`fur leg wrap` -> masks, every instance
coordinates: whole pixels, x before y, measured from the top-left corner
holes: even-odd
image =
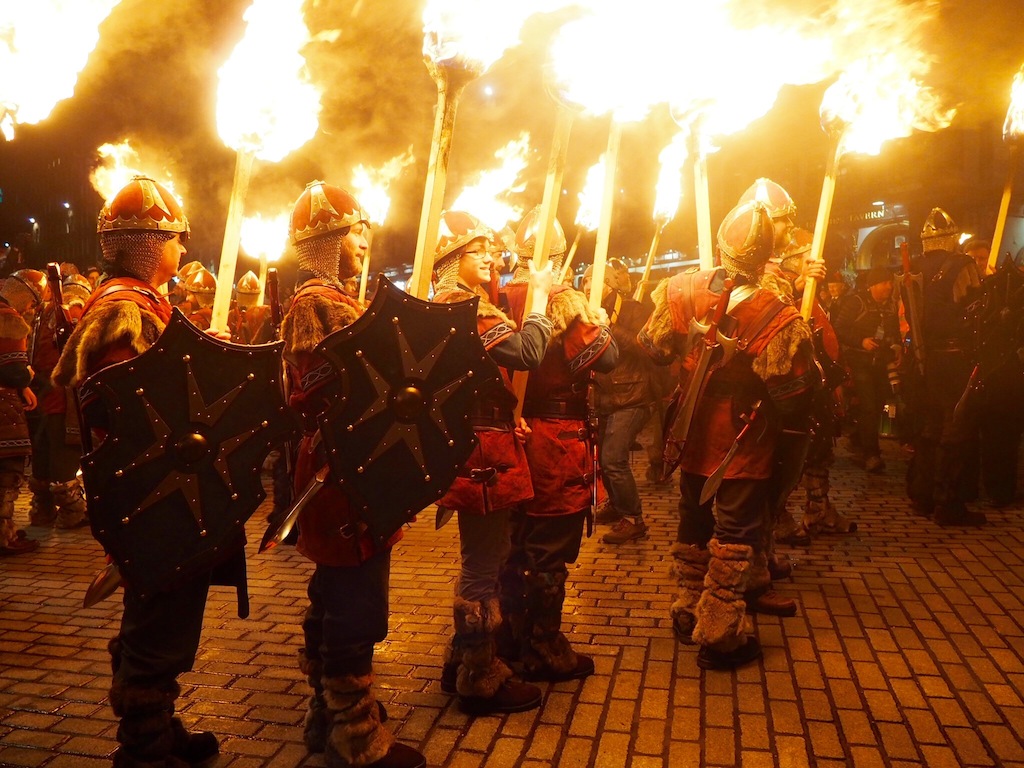
[[[511,671],[503,661],[497,657],[494,634],[502,622],[497,598],[483,602],[468,601],[456,595],[454,607],[455,629],[456,634],[453,644],[453,659],[459,662],[456,690],[462,696],[488,698],[493,697],[504,682],[511,677]]]
[[[744,594],[749,580],[753,548],[746,545],[721,543],[716,537],[709,541],[710,558],[708,571],[705,577],[703,592],[696,608],[696,623],[692,639],[699,644],[725,653],[734,650],[746,642],[746,609]]]
[[[297,652],[300,671],[304,674],[313,692],[309,698],[303,724],[304,734],[304,740],[310,752],[319,753],[325,750],[330,721],[322,683],[322,671],[323,667],[321,659],[312,659],[307,656],[305,650],[301,649]]]
[[[757,596],[763,594],[771,589],[772,583],[771,575],[768,566],[768,559],[767,554],[763,551],[755,551],[750,564],[750,568],[746,590],[746,595]]]
[[[154,687],[122,684],[115,682],[110,689],[109,696],[111,707],[120,720],[116,736],[120,746],[114,758],[114,766],[159,766],[188,765],[175,759],[172,755],[175,744],[175,736],[172,726],[174,703],[181,689],[176,683]]]
[[[526,647],[523,660],[527,669],[532,671],[547,668],[558,674],[570,673],[577,665],[577,657],[568,640],[560,630],[567,574],[563,572],[539,572],[525,574],[527,606],[527,617],[524,629]]]
[[[393,734],[382,725],[376,700],[372,691],[373,673],[364,675],[347,675],[323,678],[324,696],[327,705],[331,728],[328,738],[331,748],[349,765],[358,766],[369,765],[384,757],[396,740]]]
[[[80,526],[87,519],[86,504],[84,493],[84,488],[80,480],[77,478],[67,482],[50,484],[50,489],[53,501],[57,508],[57,526],[63,528],[71,528]]]
[[[697,545],[687,544],[676,542],[671,547],[672,562],[669,573],[675,578],[678,588],[677,597],[670,610],[676,630],[680,635],[691,635],[696,622],[695,611],[704,587],[704,580],[708,569],[710,554],[708,550]]]
[[[44,527],[50,527],[56,519],[57,513],[53,498],[50,492],[49,482],[43,479],[29,478],[28,487],[32,494],[29,513],[30,525]]]

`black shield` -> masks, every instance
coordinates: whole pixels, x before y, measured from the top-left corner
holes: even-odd
[[[373,537],[382,542],[447,491],[476,443],[468,416],[472,400],[486,387],[500,382],[500,371],[487,354],[477,333],[476,314],[478,299],[449,304],[421,301],[402,291],[381,275],[378,289],[369,308],[355,323],[331,334],[316,348],[339,373],[340,392],[318,420],[333,478],[340,483]]]
[[[105,434],[101,444],[83,457],[82,468],[92,529],[97,539],[118,564],[125,579],[144,596],[220,562],[244,541],[244,524],[265,497],[260,477],[261,466],[271,448],[297,433],[297,420],[282,400],[280,355],[283,341],[254,347],[223,342],[196,329],[177,309],[155,345],[137,357],[101,370],[81,386],[84,426]]]

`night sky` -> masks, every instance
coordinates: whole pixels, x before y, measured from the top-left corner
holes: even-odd
[[[243,34],[246,0],[158,3],[123,0],[101,27],[100,41],[80,77],[74,97],[59,104],[43,124],[21,127],[14,141],[0,150],[0,160],[19,151],[19,138],[52,148],[53,154],[88,154],[102,143],[129,139],[145,158],[170,168],[193,224],[192,257],[215,262],[220,246],[235,157],[218,139],[214,120],[218,69]],[[376,166],[412,146],[416,160],[393,186],[393,201],[387,224],[377,234],[375,256],[386,262],[410,261],[414,250],[437,90],[422,61],[421,0],[324,0],[305,5],[310,31],[341,30],[334,41],[312,43],[305,52],[314,81],[325,88],[317,137],[278,164],[256,163],[245,212],[286,208],[313,177],[346,186],[355,164]],[[840,183],[835,208],[852,211],[883,194],[896,157],[907,164],[896,171],[925,189],[936,182],[929,174],[957,174],[943,159],[958,133],[979,136],[993,147],[995,171],[980,184],[994,214],[999,202],[1005,153],[999,138],[1012,78],[1024,59],[1019,20],[1023,0],[944,0],[922,43],[934,59],[929,81],[960,111],[947,136],[919,134],[898,141],[880,157],[851,163]],[[556,108],[542,90],[541,64],[555,23],[568,12],[528,21],[520,44],[468,88],[459,109],[449,173],[449,202],[476,170],[494,165],[493,152],[524,130],[531,132],[533,152],[526,192],[519,202],[528,208],[539,201]],[[800,206],[799,224],[813,224],[828,147],[816,113],[825,84],[784,88],[773,111],[724,144],[709,160],[713,227],[752,179],[765,174],[785,184]],[[650,213],[659,152],[677,129],[664,107],[624,131],[618,174],[619,186],[610,255],[642,256],[653,232]],[[608,118],[579,118],[574,124],[564,185],[570,191],[558,216],[572,236],[577,194],[587,169],[605,148]],[[687,189],[680,213],[661,238],[663,248],[692,249],[696,238],[691,193]],[[794,0],[772,6],[813,14],[829,3]],[[6,188],[26,182],[9,178],[0,165],[0,183]],[[678,30],[679,46],[701,30]],[[593,246],[592,236],[581,248],[584,261]],[[629,56],[629,50],[609,50],[608,56]],[[746,2],[764,14],[763,3]],[[17,232],[0,232],[5,240]]]

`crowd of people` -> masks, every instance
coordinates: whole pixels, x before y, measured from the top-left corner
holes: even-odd
[[[796,205],[783,186],[758,178],[720,223],[714,268],[684,271],[661,282],[650,296],[635,289],[625,263],[609,260],[601,287],[586,272],[580,289],[556,282],[567,244],[557,220],[547,254],[535,254],[542,220],[534,208],[508,244],[469,211],[443,212],[433,261],[433,303],[476,301],[476,327],[482,347],[502,374],[475,397],[468,417],[475,439],[470,456],[438,503],[438,523],[455,516],[461,565],[453,596],[451,641],[441,662],[440,687],[472,715],[525,711],[543,703],[538,681],[583,680],[595,666],[562,629],[566,585],[585,533],[596,521],[606,546],[621,546],[649,535],[631,459],[645,426],[654,434],[645,479],[665,485],[678,469],[679,519],[670,559],[677,590],[670,614],[677,641],[698,646],[697,665],[707,670],[732,670],[762,655],[748,614],[796,615],[798,605],[772,587],[793,568],[777,544],[806,545],[813,536],[850,533],[858,524],[830,501],[829,472],[843,424],[865,472],[885,472],[879,440],[883,412],[899,396],[899,436],[910,456],[907,490],[915,510],[945,525],[982,525],[985,516],[966,505],[978,495],[979,475],[995,504],[1012,502],[1024,415],[1009,401],[1022,372],[1017,309],[1024,278],[1012,265],[983,280],[979,268],[988,258],[960,248],[956,224],[936,208],[921,231],[922,255],[896,276],[887,262],[865,272],[856,291],[811,255],[812,233],[795,228]],[[321,341],[356,321],[367,309],[351,288],[368,248],[370,222],[352,193],[322,181],[312,181],[296,200],[290,232],[299,268],[295,292],[282,309],[258,303],[262,285],[251,272],[239,278],[228,328],[216,328],[212,310],[218,280],[197,261],[181,265],[191,228],[174,195],[150,178],[136,177],[103,208],[98,229],[103,262],[95,283],[64,264],[59,293],[38,270],[19,269],[0,286],[0,554],[29,555],[40,546],[13,522],[29,456],[30,526],[80,527],[91,522],[78,469],[84,436],[96,445],[105,434],[80,414],[81,384],[98,371],[142,354],[157,342],[177,305],[195,326],[222,340],[258,345],[281,336],[291,409],[302,429],[297,446],[279,446],[272,521],[280,521],[299,495],[296,548],[313,563],[298,666],[311,687],[303,730],[307,746],[333,766],[422,766],[422,754],[394,740],[374,691],[374,647],[388,636],[390,552],[402,538],[401,528],[381,538],[364,523],[373,510],[329,475],[321,418],[342,395],[345,371],[322,354]],[[195,664],[208,589],[219,574],[206,560],[154,594],[125,578],[121,627],[109,644],[113,673],[109,702],[119,719],[117,767],[206,765],[220,750],[213,733],[191,733],[174,714],[179,675]],[[414,466],[395,463],[395,483],[421,481]],[[822,293],[806,317],[800,310],[804,292]],[[803,487],[803,513],[793,514],[791,495]],[[509,281],[500,280],[510,249],[516,260]]]

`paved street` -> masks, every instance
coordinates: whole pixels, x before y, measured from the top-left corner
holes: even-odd
[[[800,597],[801,611],[796,618],[758,617],[756,630],[765,648],[764,660],[734,673],[698,671],[695,650],[675,643],[667,616],[674,589],[668,574],[668,550],[676,526],[674,490],[641,483],[650,530],[647,540],[615,548],[589,538],[571,571],[566,613],[570,639],[596,659],[597,673],[587,681],[547,685],[541,709],[504,717],[468,718],[438,686],[443,651],[449,632],[456,559],[456,525],[434,531],[432,512],[410,527],[393,557],[391,635],[376,655],[380,696],[400,739],[423,750],[430,765],[466,768],[509,766],[692,766],[797,767],[1024,766],[1024,509],[989,510],[990,525],[982,529],[948,530],[910,514],[902,489],[903,464],[896,445],[886,440],[887,474],[867,475],[842,450],[834,474],[834,499],[861,524],[855,535],[817,539],[810,548],[790,550],[797,562],[793,581],[780,584],[780,591]],[[28,531],[44,545],[32,555],[0,559],[0,766],[108,766],[116,724],[106,702],[110,670],[105,644],[117,626],[120,602],[113,597],[88,610],[80,607],[86,586],[103,561],[88,531]],[[187,726],[213,730],[222,740],[221,766],[252,768],[323,766],[322,757],[306,755],[301,728],[307,687],[295,664],[309,564],[289,547],[255,554],[264,527],[262,510],[249,522],[251,618],[236,618],[233,592],[218,587],[211,596],[196,670],[182,678],[180,706]],[[637,452],[634,467],[642,479],[647,460]],[[20,504],[17,520],[27,525],[26,503]]]

